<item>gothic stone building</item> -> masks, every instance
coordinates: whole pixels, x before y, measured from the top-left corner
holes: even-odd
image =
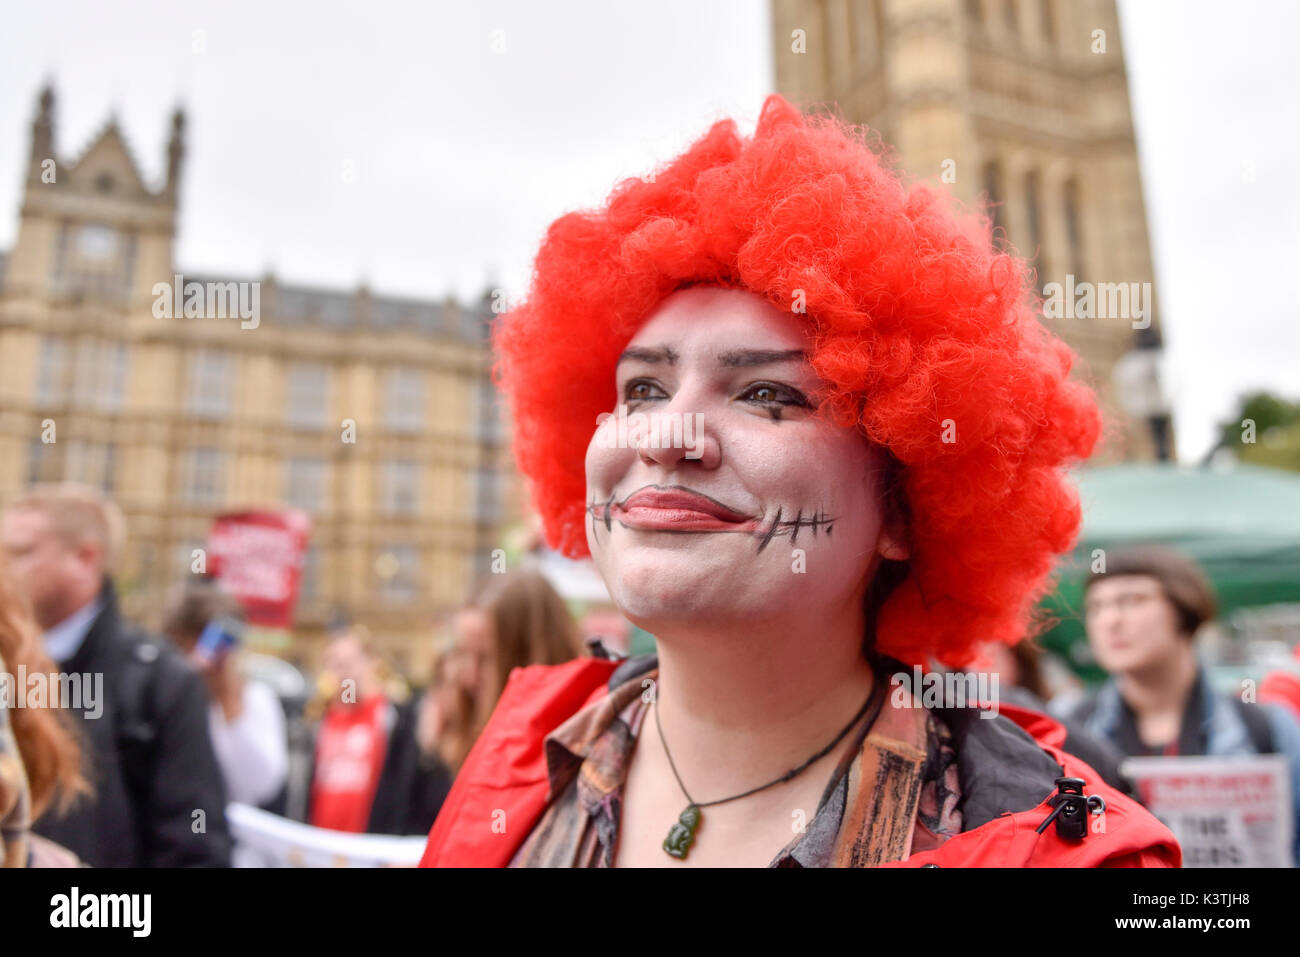
[[[248,316],[256,293],[257,320],[236,316],[237,300],[207,305],[205,319],[160,309],[155,284],[234,281],[180,271],[172,260],[186,124],[179,110],[173,119],[164,180],[157,188],[145,183],[115,120],[73,161],[55,147],[54,93],[40,94],[16,242],[0,259],[0,502],[33,482],[69,479],[97,485],[119,503],[127,517],[129,542],[117,579],[128,613],[156,625],[168,589],[190,572],[192,551],[204,544],[214,514],[233,509],[292,506],[309,512],[313,522],[293,640],[270,649],[312,666],[331,616],[364,624],[396,665],[420,672],[426,667],[436,616],[463,601],[499,539],[514,498],[503,425],[489,380],[489,304],[420,301],[291,285],[269,275],[236,283]]]

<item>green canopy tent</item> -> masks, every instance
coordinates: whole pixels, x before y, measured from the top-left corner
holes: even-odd
[[[1083,526],[1078,547],[1060,569],[1058,589],[1041,603],[1046,614],[1060,621],[1039,638],[1043,646],[1062,654],[1088,679],[1103,676],[1091,663],[1081,616],[1082,587],[1095,551],[1127,544],[1160,542],[1177,548],[1204,566],[1219,595],[1221,616],[1238,609],[1282,602],[1300,602],[1300,473],[1250,465],[1191,467],[1163,464],[1117,466],[1078,470],[1072,475],[1078,484],[1083,512]]]

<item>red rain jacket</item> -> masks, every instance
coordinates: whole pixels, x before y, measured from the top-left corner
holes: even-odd
[[[611,675],[623,661],[583,658],[563,665],[515,668],[485,729],[470,752],[432,828],[420,866],[425,867],[504,867],[543,813],[549,800],[544,738],[579,709],[607,694]],[[1081,842],[1059,838],[1052,823],[1039,835],[1035,830],[1053,809],[1054,783],[1046,780],[1042,799],[1035,807],[1007,808],[1001,815],[947,840],[939,847],[882,866],[1003,867],[1181,867],[1182,852],[1173,834],[1138,803],[1105,784],[1090,766],[1061,750],[1067,734],[1061,724],[1038,712],[1001,703],[998,711],[1025,732],[1064,770],[1058,775],[1085,779],[1084,793],[1105,798],[1104,832],[1091,831]]]

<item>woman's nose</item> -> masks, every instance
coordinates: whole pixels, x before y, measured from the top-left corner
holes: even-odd
[[[720,446],[714,430],[709,427],[707,414],[703,412],[678,412],[667,410],[652,413],[648,427],[635,444],[638,457],[644,465],[657,465],[669,471],[679,467],[683,462],[697,462],[705,469],[715,469],[720,461]]]

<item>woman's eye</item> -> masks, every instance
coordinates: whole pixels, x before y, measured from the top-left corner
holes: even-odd
[[[792,389],[788,386],[771,384],[773,382],[756,382],[741,394],[741,399],[749,399],[765,406],[807,406],[809,402],[798,389]]]
[[[741,400],[752,401],[767,408],[774,418],[779,419],[784,408],[793,407],[811,408],[811,405],[803,394],[796,389],[771,383],[755,383],[747,388],[740,396]]]
[[[643,401],[655,398],[667,398],[666,393],[656,384],[648,380],[640,379],[629,380],[624,389],[623,396],[624,402]]]

